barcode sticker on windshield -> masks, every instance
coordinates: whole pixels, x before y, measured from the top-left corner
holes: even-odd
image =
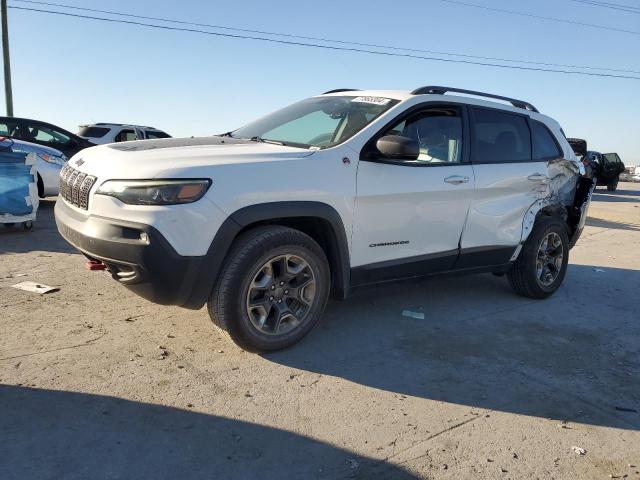
[[[360,96],[362,97],[357,97],[351,100],[353,101],[351,102],[366,103],[378,105],[385,105],[389,103],[391,99],[382,97],[366,96]]]

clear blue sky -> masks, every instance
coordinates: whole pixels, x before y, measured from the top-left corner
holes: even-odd
[[[428,84],[441,84],[499,93],[528,100],[543,112],[559,120],[568,135],[587,138],[591,149],[607,152],[616,150],[627,164],[640,164],[640,81],[530,72],[323,50],[144,28],[11,10],[9,14],[15,115],[45,120],[77,132],[78,124],[103,121],[153,125],[175,136],[205,135],[231,130],[263,114],[299,99],[336,87],[409,89]],[[358,0],[287,1],[138,1],[58,0],[67,4],[175,19],[294,34],[471,54],[640,70],[640,36],[497,13],[433,0],[382,2]],[[467,0],[478,4],[640,31],[640,16],[581,4],[568,0],[539,0],[531,3],[500,0]],[[624,3],[640,7],[639,0],[615,0]]]

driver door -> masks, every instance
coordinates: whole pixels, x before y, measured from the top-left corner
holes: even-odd
[[[458,105],[430,104],[403,115],[373,138],[363,149],[358,167],[357,186],[352,243],[352,283],[356,285],[450,270],[458,257],[460,239],[474,189],[474,172],[468,161],[468,124],[466,109]],[[385,158],[376,148],[376,140],[387,135],[398,135],[415,140],[419,144],[420,152],[418,158],[394,159]]]

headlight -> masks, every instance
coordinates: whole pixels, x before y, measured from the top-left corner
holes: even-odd
[[[95,193],[114,197],[127,204],[136,205],[168,205],[192,203],[202,198],[212,183],[210,179],[182,179],[178,180],[109,180],[102,184]]]
[[[37,157],[48,163],[55,164],[60,166],[64,166],[66,158],[67,157],[60,157],[46,154],[42,153],[36,153]]]

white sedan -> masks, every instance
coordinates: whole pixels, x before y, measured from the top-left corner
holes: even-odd
[[[38,194],[41,198],[48,196],[57,196],[59,192],[59,175],[62,168],[68,159],[63,153],[53,148],[44,146],[29,142],[5,137],[0,137],[0,150],[10,149],[14,152],[31,153],[35,153],[37,158],[36,163]]]

